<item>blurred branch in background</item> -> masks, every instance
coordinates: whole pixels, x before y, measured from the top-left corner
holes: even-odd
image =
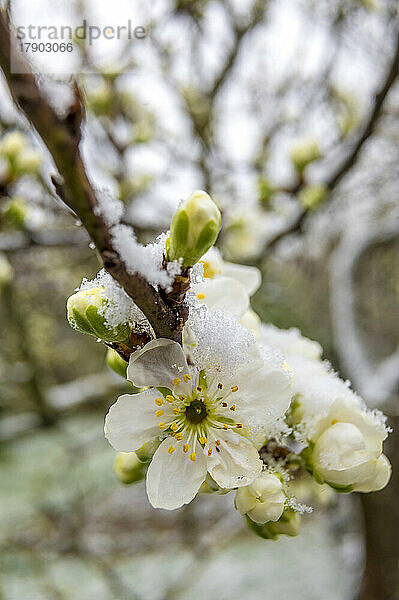
[[[191,188],[204,186],[220,203],[225,218],[221,246],[233,259],[264,264],[265,283],[258,300],[264,320],[276,319],[281,327],[300,323],[310,337],[324,334],[331,359],[373,406],[383,406],[397,427],[398,363],[396,333],[397,309],[387,316],[369,289],[365,303],[376,305],[371,318],[386,319],[390,348],[373,356],[380,341],[364,334],[364,315],[359,313],[359,262],[382,243],[390,249],[388,273],[394,270],[398,222],[396,211],[398,192],[397,87],[399,51],[396,2],[365,3],[352,1],[284,3],[269,1],[248,2],[247,10],[226,2],[176,2],[152,19],[150,56],[154,89],[139,79],[149,66],[126,45],[120,65],[99,67],[87,47],[82,47],[82,60],[94,75],[81,76],[83,93],[76,87],[71,110],[61,118],[50,106],[43,88],[29,75],[16,82],[6,68],[11,86],[53,154],[64,181],[57,189],[88,227],[103,252],[111,249],[100,216],[92,217],[97,198],[90,182],[100,172],[125,203],[129,219],[139,236],[146,241],[164,228],[177,201]],[[82,419],[89,407],[107,405],[122,385],[97,369],[103,358],[100,349],[89,350],[84,340],[69,339],[64,324],[64,299],[80,281],[82,260],[94,270],[98,267],[84,229],[74,227],[75,217],[54,202],[54,192],[48,176],[52,163],[30,178],[22,190],[28,201],[44,207],[45,220],[37,227],[10,227],[1,224],[0,245],[15,271],[15,278],[2,296],[2,326],[7,337],[2,350],[2,372],[12,381],[11,363],[21,361],[29,377],[3,389],[0,440],[8,444],[40,429],[45,421],[57,422],[59,429],[75,410]],[[398,550],[398,434],[391,436],[392,483],[386,490],[363,498],[367,529],[367,567],[362,600],[393,600],[399,597]],[[169,520],[145,514],[135,505],[135,519],[122,524],[132,532],[146,526],[146,547],[159,545],[159,531],[185,536],[190,528],[197,534],[208,514],[188,512]],[[96,565],[108,582],[110,598],[132,597],[132,589],[114,568],[112,548],[105,559],[80,541],[68,551]],[[165,599],[184,592],[185,577],[212,555],[212,537],[198,545],[204,555],[194,555],[180,581],[165,590]],[[288,150],[307,136],[318,141],[309,162],[295,166]],[[0,210],[21,191],[18,179],[2,181]],[[14,120],[1,115],[1,133],[27,129],[16,111]],[[66,525],[63,542],[77,537],[82,520]],[[14,542],[32,550],[45,541],[39,536],[29,543],[24,536]],[[128,533],[110,519],[107,525],[120,541]],[[43,325],[53,357],[35,337]],[[7,64],[8,35],[4,22],[0,44]],[[79,139],[84,99],[88,97],[84,139]],[[304,193],[317,184],[319,197],[304,201]],[[61,147],[52,146],[53,129],[60,131]],[[64,510],[54,518],[55,530],[62,529]],[[68,511],[85,511],[82,497]],[[234,524],[220,522],[218,532],[234,528]],[[366,288],[379,286],[366,275]],[[40,192],[33,199],[33,176]],[[193,537],[187,536],[186,549],[193,546]],[[244,223],[251,217],[251,226],[247,235]],[[355,76],[364,63],[360,84]],[[385,191],[386,180],[392,181],[392,190]],[[322,40],[312,44],[322,30]]]

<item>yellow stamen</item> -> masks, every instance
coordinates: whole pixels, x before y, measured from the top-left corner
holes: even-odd
[[[207,438],[205,437],[200,437],[199,440],[200,443],[204,445],[205,444],[207,443]]]
[[[167,395],[166,398],[167,401],[170,402],[174,402],[175,399],[174,396],[170,395]]]
[[[171,454],[175,451],[175,447],[171,445],[170,445],[168,449],[168,453]]]
[[[216,446],[220,446],[220,442],[221,444],[220,440],[215,440],[215,444]]]
[[[230,410],[235,411],[236,408],[235,405],[232,405],[230,408]]]
[[[241,428],[244,426],[240,423],[237,423],[236,426],[237,428]]]
[[[189,374],[185,374],[184,376],[183,374],[183,379],[186,384],[190,379],[191,381],[191,376]]]
[[[181,382],[182,381],[178,378],[174,378],[176,379],[173,379],[173,384],[174,386],[178,386]]]
[[[211,456],[212,454],[212,448],[209,448],[208,451],[208,456]]]
[[[239,388],[237,387],[239,386],[235,385],[231,387],[231,391],[233,392],[237,392]]]
[[[333,425],[339,422],[338,421],[337,419],[333,419],[331,423],[331,425]]]
[[[155,402],[158,406],[162,406],[163,402],[164,402],[162,398],[157,398],[155,401]]]
[[[176,433],[175,437],[178,441],[182,440],[183,436],[184,435],[180,432],[178,433]]]
[[[162,410],[157,410],[156,412],[155,410],[155,415],[158,417],[162,417],[160,416],[164,415],[164,411]]]
[[[172,431],[176,432],[179,426],[178,425],[176,422],[173,422],[170,427],[172,430]]]
[[[183,452],[187,453],[189,449],[189,446],[186,442],[183,446]]]
[[[173,408],[173,413],[176,415],[178,415],[180,412],[179,408]]]
[[[225,424],[223,424],[223,429],[226,430],[228,429],[228,426]]]
[[[197,297],[200,300],[205,299],[205,297],[206,297],[204,293],[199,293],[198,292]]]
[[[162,422],[158,424],[158,427],[162,430],[166,428],[166,424],[163,422]]]
[[[222,402],[222,406],[225,407],[229,406],[228,405],[226,402]]]
[[[196,453],[194,452],[192,452],[190,456],[191,461],[195,462],[196,460]]]
[[[220,391],[223,387],[222,383],[218,383],[218,386],[217,386]]]

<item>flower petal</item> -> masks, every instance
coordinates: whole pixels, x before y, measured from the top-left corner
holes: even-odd
[[[384,488],[388,483],[392,472],[392,468],[390,463],[387,457],[383,453],[378,459],[373,477],[363,482],[355,487],[355,491],[362,492],[369,492],[378,491]]]
[[[224,276],[213,279],[206,279],[203,283],[192,285],[192,290],[197,296],[203,302],[212,310],[222,310],[237,316],[243,315],[247,310],[249,306],[249,297],[245,289],[241,283],[230,277],[222,277]]]
[[[213,451],[212,456],[208,458],[208,471],[212,477],[220,487],[229,489],[248,485],[258,476],[262,469],[262,462],[256,449],[251,442],[242,436],[229,430],[217,432],[213,429],[212,436],[217,434],[221,444],[217,445],[218,451]]]
[[[160,431],[157,425],[157,418],[155,414],[156,407],[155,400],[160,394],[154,390],[146,390],[142,393],[132,395],[126,394],[119,397],[116,403],[111,406],[105,420],[105,425],[104,429],[105,435],[111,445],[118,451],[129,452],[136,450],[146,441],[158,435]]]
[[[273,422],[284,415],[290,404],[292,396],[290,371],[280,357],[271,352],[262,351],[258,345],[253,345],[249,351],[251,358],[250,362],[240,368],[237,372],[235,382],[239,389],[237,393],[237,406],[241,419],[246,415],[251,416],[251,421],[266,425]]]
[[[196,460],[192,461],[189,454],[183,453],[182,443],[177,443],[174,438],[168,437],[161,444],[155,453],[147,473],[146,487],[149,500],[154,508],[163,508],[169,510],[176,509],[189,502],[194,498],[206,476],[206,458],[201,450],[196,455]],[[175,447],[174,451],[170,453],[170,447]]]
[[[261,273],[259,269],[255,267],[241,265],[229,262],[224,262],[224,272],[223,274],[227,277],[231,277],[235,279],[241,283],[250,297],[256,290],[260,287],[261,283]]]
[[[173,388],[173,379],[181,377],[189,372],[187,364],[182,348],[178,343],[168,339],[159,338],[151,341],[131,355],[127,372],[127,378],[139,387],[144,386],[164,387]]]

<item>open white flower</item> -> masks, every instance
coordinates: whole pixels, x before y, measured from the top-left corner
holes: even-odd
[[[250,309],[249,298],[259,287],[261,283],[261,272],[255,267],[240,265],[224,261],[217,249],[213,247],[205,254],[199,262],[203,263],[204,275],[204,281],[192,284],[191,289],[199,301],[204,304],[211,310],[220,310],[225,311],[239,318],[242,325],[253,331],[256,336],[260,325],[260,318]]]
[[[127,377],[137,386],[152,386],[137,395],[122,395],[110,409],[105,421],[105,435],[116,450],[127,452],[136,450],[147,440],[160,436],[163,440],[155,453],[147,473],[147,493],[152,506],[173,510],[193,500],[208,472],[220,487],[229,489],[247,485],[253,481],[261,471],[262,463],[255,447],[247,437],[257,424],[271,423],[284,414],[290,402],[290,376],[274,355],[263,354],[255,343],[249,349],[246,358],[233,374],[223,367],[223,358],[216,364],[202,364],[188,365],[181,346],[175,342],[165,339],[156,339],[131,355]],[[154,388],[162,388],[162,393]]]

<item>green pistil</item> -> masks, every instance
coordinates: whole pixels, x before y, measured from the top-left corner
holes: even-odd
[[[189,422],[193,424],[198,424],[202,422],[207,416],[207,410],[205,404],[200,400],[194,400],[186,409],[186,417]]]

